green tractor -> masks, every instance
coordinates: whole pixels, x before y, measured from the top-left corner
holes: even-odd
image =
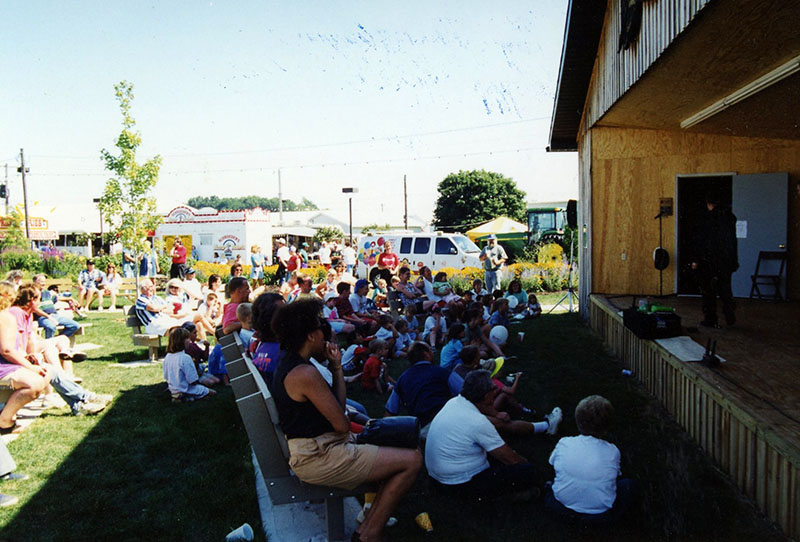
[[[567,202],[547,202],[534,204],[527,209],[528,232],[528,245],[559,244],[563,249],[564,239],[564,233],[567,223]]]

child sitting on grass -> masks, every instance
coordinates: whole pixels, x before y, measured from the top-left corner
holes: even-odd
[[[354,330],[348,336],[348,341],[349,345],[346,349],[342,351],[342,364],[344,372],[348,374],[352,374],[356,372],[360,372],[365,362],[368,357],[369,351],[368,347],[363,346],[364,337],[360,331]]]
[[[630,506],[634,497],[634,486],[632,480],[620,478],[620,452],[617,447],[604,439],[609,428],[613,414],[613,405],[602,396],[594,395],[582,399],[575,409],[575,418],[580,436],[560,438],[548,461],[555,469],[555,480],[545,493],[544,502],[547,511],[563,518],[589,524],[599,524],[611,522],[619,518]]]
[[[388,353],[388,348],[386,342],[380,339],[373,339],[369,346],[371,354],[367,361],[364,365],[362,377],[362,386],[364,390],[375,391],[379,394],[383,394],[385,390],[391,393],[396,383],[388,374],[387,367],[382,360],[384,356]]]
[[[418,337],[419,324],[416,315],[416,306],[412,304],[405,306],[403,315],[399,319],[405,320],[408,325],[408,332],[411,337],[412,341],[416,341]]]
[[[460,361],[459,354],[463,347],[463,340],[465,336],[465,328],[463,324],[452,324],[448,331],[447,342],[442,349],[440,356],[440,361],[439,365],[451,372]]]
[[[216,394],[215,390],[209,389],[206,385],[213,385],[207,380],[199,378],[197,370],[191,357],[185,353],[185,341],[190,338],[189,332],[181,327],[176,327],[170,331],[166,354],[163,364],[163,374],[169,388],[173,402],[191,401]]]
[[[441,307],[434,305],[431,310],[431,315],[426,318],[422,336],[422,340],[430,345],[431,350],[435,352],[437,348],[444,344],[447,331],[447,326],[445,318],[442,315]]]
[[[387,356],[392,357],[396,340],[399,334],[395,327],[391,316],[387,314],[380,314],[377,319],[379,327],[375,335],[376,338],[382,340],[386,343],[387,351]]]
[[[488,322],[491,327],[501,325],[508,328],[510,324],[510,320],[508,316],[509,310],[509,303],[508,298],[502,298],[495,300],[492,306],[492,313]]]
[[[407,321],[403,319],[398,319],[396,323],[394,324],[398,334],[395,344],[395,357],[406,357],[410,346],[414,342],[409,331],[409,326]]]
[[[529,289],[528,294],[528,303],[524,313],[526,318],[534,319],[539,317],[542,313],[542,308],[534,291]]]

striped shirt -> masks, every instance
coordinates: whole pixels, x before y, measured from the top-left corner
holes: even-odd
[[[166,305],[165,301],[155,295],[151,297],[142,294],[137,299],[135,305],[135,310],[136,314],[143,326],[146,326],[158,316],[158,313],[151,312],[145,308],[149,305],[160,307]]]

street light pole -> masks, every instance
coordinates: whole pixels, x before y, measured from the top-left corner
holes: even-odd
[[[342,193],[351,194],[349,197],[349,239],[352,246],[353,239],[352,226],[353,228],[352,211],[352,194],[358,192],[358,188],[348,187],[346,188],[342,188]]]

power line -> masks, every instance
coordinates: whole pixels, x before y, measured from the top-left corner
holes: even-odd
[[[278,147],[256,150],[232,151],[223,151],[204,153],[187,153],[165,154],[161,157],[168,158],[199,157],[208,156],[241,155],[297,150],[307,150],[323,148],[394,140],[445,134],[484,129],[532,122],[549,119],[551,117],[537,117],[527,119],[475,126],[400,135],[375,137],[363,139],[340,142]],[[47,159],[100,159],[100,156],[69,156],[47,155],[34,155],[34,158]]]
[[[524,152],[539,149],[539,147],[524,147],[526,148],[509,149],[463,153],[443,154],[406,158],[392,158],[357,161],[331,162],[290,166],[268,166],[244,168],[207,169],[193,170],[161,171],[161,175],[177,175],[196,174],[244,172],[258,172],[294,169],[319,168],[339,166],[368,165],[401,162],[411,162],[421,160],[441,159],[450,158],[513,153]],[[56,173],[38,172],[38,176],[68,177],[109,176],[110,172],[100,173]]]

